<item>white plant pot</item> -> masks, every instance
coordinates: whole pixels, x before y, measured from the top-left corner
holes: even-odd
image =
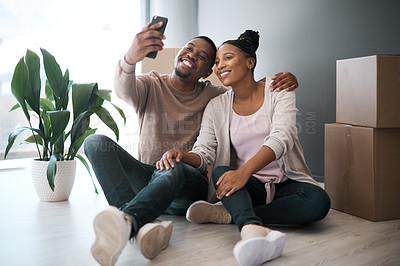
[[[58,161],[56,162],[57,168],[55,179],[54,181],[55,187],[54,191],[52,191],[48,183],[47,176],[47,171],[48,161],[33,160],[31,164],[31,172],[34,185],[36,191],[40,200],[43,201],[63,201],[68,200],[73,186],[75,177],[76,169],[76,160]]]

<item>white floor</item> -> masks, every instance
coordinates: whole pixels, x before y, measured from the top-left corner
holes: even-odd
[[[97,265],[90,253],[90,247],[94,239],[92,224],[93,217],[108,205],[103,194],[95,195],[90,178],[78,162],[78,171],[73,191],[68,201],[55,203],[39,202],[30,177],[29,168],[13,168],[10,163],[8,169],[0,171],[0,209],[2,213],[0,220],[0,265],[64,266]],[[322,221],[309,226],[299,227],[286,227],[276,228],[289,235],[283,256],[266,264],[270,265],[400,265],[400,220],[380,222],[372,222],[331,209],[327,217]],[[189,223],[182,217],[163,216],[160,218],[174,220],[174,231],[168,248],[152,261],[145,259],[140,253],[135,245],[128,244],[116,265],[237,265],[232,253],[233,246],[239,239],[239,234],[235,225],[214,225],[210,224],[200,225]],[[27,166],[27,162],[21,161],[17,166]]]

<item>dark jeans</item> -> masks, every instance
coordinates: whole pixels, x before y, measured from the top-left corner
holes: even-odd
[[[327,214],[330,208],[330,199],[326,192],[320,187],[312,184],[296,181],[289,179],[281,183],[275,184],[275,195],[272,203],[266,204],[266,192],[264,184],[259,180],[252,176],[244,187],[228,197],[224,197],[221,201],[231,215],[233,220],[238,226],[240,231],[244,225],[252,223],[262,225],[298,225],[310,223],[323,219]],[[220,166],[213,169],[212,176],[215,188],[217,189],[216,182],[225,172],[236,169],[228,166]]]
[[[195,201],[207,199],[208,184],[201,172],[191,166],[181,162],[175,163],[175,167],[164,171],[157,170],[155,166],[142,163],[133,157],[115,142],[106,136],[100,135],[92,135],[85,140],[84,146],[85,152],[90,162],[109,204],[118,208],[123,207],[122,211],[135,218],[138,228],[147,223],[152,221],[162,214],[167,214],[184,216],[189,206]]]

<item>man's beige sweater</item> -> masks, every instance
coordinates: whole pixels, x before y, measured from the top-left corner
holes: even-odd
[[[179,149],[185,151],[190,151],[199,133],[203,112],[209,100],[225,92],[227,88],[212,85],[209,81],[199,81],[193,91],[185,93],[174,88],[170,79],[170,75],[159,74],[154,71],[146,74],[136,75],[135,70],[135,65],[128,65],[125,60],[121,59],[117,66],[115,76],[115,91],[117,96],[133,107],[138,116],[140,132],[139,137],[138,158],[141,162],[153,165],[160,159],[163,153],[171,149]]]

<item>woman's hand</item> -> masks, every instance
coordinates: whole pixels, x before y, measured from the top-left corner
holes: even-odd
[[[174,157],[177,163],[179,163],[183,158],[184,154],[182,151],[178,150],[170,150],[166,152],[165,152],[160,160],[156,162],[156,168],[161,170],[161,171],[165,169],[168,170],[171,168],[174,168],[174,164],[173,159]]]
[[[298,84],[296,76],[289,72],[280,72],[272,77],[273,82],[270,85],[270,87],[271,91],[275,91],[274,90],[278,92],[283,90],[290,91],[295,90],[298,86]]]
[[[234,170],[225,172],[219,179],[217,183],[218,188],[216,192],[216,196],[220,201],[224,196],[228,197],[237,191],[244,187],[251,175],[245,173],[239,169],[238,170]]]

